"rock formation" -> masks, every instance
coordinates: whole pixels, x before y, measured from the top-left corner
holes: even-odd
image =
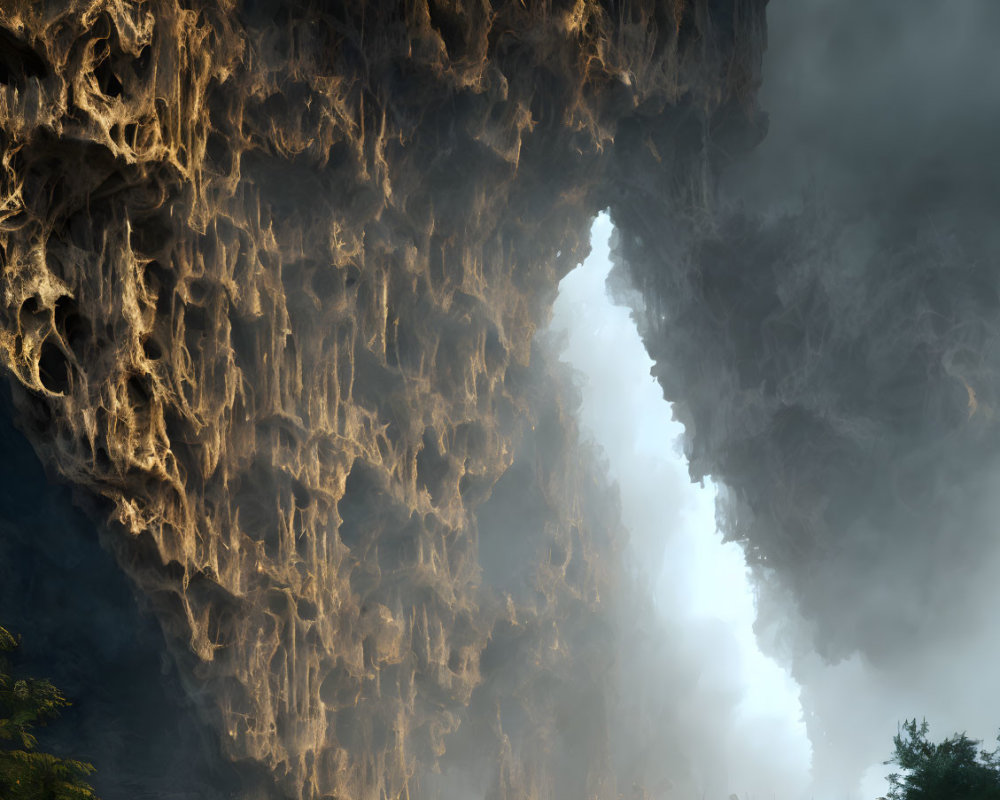
[[[798,5],[786,12],[785,30],[771,26],[779,46],[769,53],[768,74],[783,85],[768,104],[775,120],[769,140],[715,187],[711,213],[693,224],[671,215],[672,200],[652,192],[616,204],[618,281],[643,300],[635,313],[664,391],[687,426],[687,451],[693,480],[711,475],[728,487],[728,535],[743,541],[765,587],[763,609],[770,620],[786,617],[791,597],[807,620],[799,649],[841,659],[858,649],[881,666],[905,669],[917,652],[948,651],[958,639],[994,625],[983,599],[995,584],[998,405],[1000,398],[1000,304],[997,270],[1000,164],[996,157],[997,104],[979,95],[980,64],[992,64],[992,41],[1000,23],[997,5],[973,1],[960,16],[945,8],[914,16],[890,0]],[[793,80],[784,74],[796,68],[809,73]],[[939,45],[948,58],[928,58]],[[984,72],[981,86],[996,86]]]
[[[579,456],[566,381],[532,337],[545,321],[557,280],[585,254],[589,223],[599,209],[652,195],[671,198],[673,214],[692,214],[704,203],[717,158],[752,146],[764,131],[754,103],[763,39],[763,0],[503,3],[117,0],[11,1],[0,10],[0,349],[21,425],[46,465],[112,508],[103,539],[161,625],[186,686],[231,761],[255,765],[274,783],[256,790],[288,797],[401,797],[489,791],[492,798],[615,796],[636,777],[616,775],[608,700],[615,685],[615,645],[622,616],[612,588],[622,579],[614,501],[590,458]]]

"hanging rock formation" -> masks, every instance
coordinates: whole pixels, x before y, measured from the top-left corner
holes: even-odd
[[[763,584],[762,624],[787,618],[791,599],[805,618],[793,649],[839,659],[859,650],[882,667],[904,670],[921,654],[953,651],[956,641],[993,626],[995,573],[1000,384],[1000,287],[997,276],[1000,165],[994,137],[1000,121],[989,72],[1000,12],[989,0],[971,2],[959,13],[936,6],[914,15],[889,0],[804,4],[789,9],[767,69],[782,86],[773,98],[774,130],[769,141],[715,187],[711,213],[692,225],[672,214],[673,200],[653,187],[612,202],[618,233],[616,280],[643,299],[635,314],[664,392],[685,424],[692,480],[711,475],[727,487],[727,533],[743,542]]]
[[[621,571],[614,499],[577,445],[566,378],[533,342],[561,277],[585,255],[590,221],[598,210],[632,192],[670,194],[680,214],[702,202],[711,180],[713,141],[730,153],[752,146],[764,132],[753,102],[763,44],[763,0],[640,2],[373,3],[14,0],[0,8],[0,349],[21,425],[46,465],[111,508],[104,541],[157,617],[187,687],[230,760],[262,767],[280,796],[375,798],[490,791],[492,797],[618,797],[617,777],[606,704],[615,680],[616,586]]]

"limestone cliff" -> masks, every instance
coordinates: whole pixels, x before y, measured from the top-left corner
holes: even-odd
[[[613,499],[577,448],[562,378],[532,342],[561,276],[583,257],[592,216],[607,204],[652,191],[676,198],[678,214],[703,202],[717,144],[729,153],[751,146],[763,132],[753,101],[763,43],[763,0],[604,3],[304,2],[164,0],[11,0],[0,9],[0,348],[22,426],[41,457],[63,477],[111,504],[105,542],[158,618],[189,690],[232,760],[264,767],[278,793],[289,798],[439,796],[487,781],[493,797],[617,796],[616,777],[605,704],[614,683],[615,583],[621,579]]]

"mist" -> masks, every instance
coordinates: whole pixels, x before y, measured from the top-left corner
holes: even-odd
[[[790,669],[798,683],[812,747],[815,797],[869,796],[885,787],[880,778],[899,721],[926,715],[939,738],[959,730],[991,743],[1000,721],[989,665],[996,662],[993,610],[997,607],[997,371],[1000,301],[997,278],[1000,66],[995,57],[1000,11],[996,3],[786,2],[770,3],[760,105],[769,115],[768,136],[751,155],[736,160],[719,148],[710,155],[716,179],[696,224],[644,199],[612,211],[617,230],[611,284],[618,300],[632,307],[664,394],[686,427],[684,449],[694,481],[712,476],[721,485],[720,523],[728,539],[743,543],[758,594],[757,635],[762,647]]]
[[[710,480],[702,486],[691,482],[680,443],[683,431],[648,371],[651,364],[627,309],[614,305],[605,290],[609,261],[610,220],[602,213],[592,228],[592,251],[586,262],[562,280],[550,330],[564,360],[577,371],[581,401],[578,411],[582,437],[596,445],[604,455],[609,476],[619,486],[622,520],[628,532],[627,558],[640,591],[648,592],[647,618],[622,625],[625,630],[642,629],[646,635],[629,641],[630,652],[623,659],[623,697],[642,699],[629,712],[632,724],[647,722],[645,750],[655,764],[655,753],[683,753],[686,763],[666,780],[649,786],[657,797],[696,796],[803,797],[809,782],[810,751],[796,685],[785,670],[759,651],[753,633],[754,597],[741,546],[722,542],[715,523],[715,487]]]

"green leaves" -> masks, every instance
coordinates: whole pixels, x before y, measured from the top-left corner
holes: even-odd
[[[892,773],[887,778],[890,785],[888,800],[1000,800],[1000,748],[994,751],[980,750],[978,741],[969,739],[964,733],[955,735],[936,744],[927,740],[929,726],[925,719],[918,725],[915,719],[904,721],[894,739],[895,756],[885,764],[897,764],[905,773]]]
[[[85,779],[95,771],[90,764],[78,761],[58,758],[52,755],[22,751],[0,751],[0,795],[6,800],[91,800],[98,800],[92,789]]]
[[[12,675],[7,657],[0,657],[0,797],[4,800],[97,800],[86,778],[94,772],[94,767],[87,763],[36,752],[38,742],[33,730],[58,717],[60,710],[70,705],[60,691],[48,681],[31,678],[16,678]],[[0,653],[12,653],[19,643],[6,629],[0,627]]]
[[[58,716],[60,709],[69,705],[58,689],[46,680],[24,679],[13,681],[5,675],[5,685],[0,687],[0,734],[0,740],[18,739],[22,747],[33,750],[36,746],[36,739],[30,732],[35,726],[42,725]]]

